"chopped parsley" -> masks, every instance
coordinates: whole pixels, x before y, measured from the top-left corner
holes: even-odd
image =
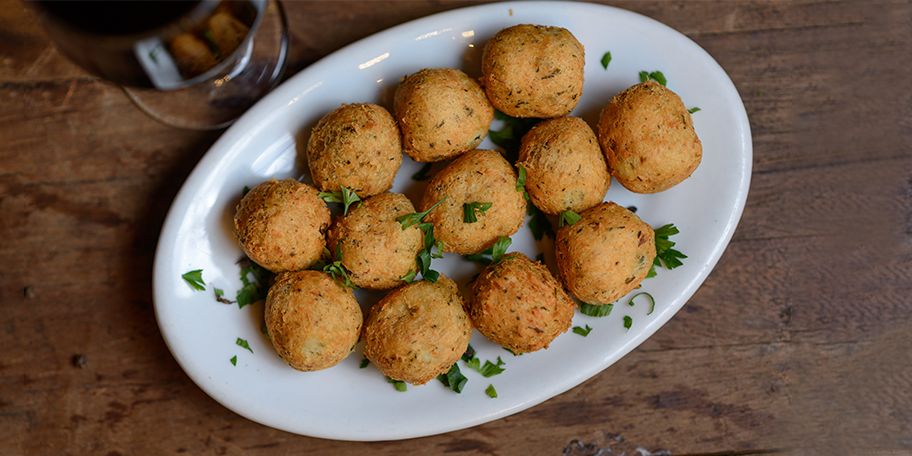
[[[613,304],[599,305],[594,305],[582,302],[581,302],[579,306],[581,313],[588,316],[597,317],[601,317],[608,316],[611,312],[613,308]]]
[[[489,397],[494,398],[498,398],[497,393],[495,389],[491,383],[486,389],[485,392]]]
[[[241,347],[246,349],[253,353],[253,351],[246,340],[239,338],[237,338],[236,344]]]
[[[649,80],[653,80],[659,83],[664,86],[666,86],[667,81],[662,72],[658,71],[650,72],[642,71],[639,73],[640,81],[642,82],[646,82]]]
[[[474,223],[478,221],[475,213],[482,214],[492,207],[493,203],[471,202],[473,203],[464,203],[463,206],[464,217],[463,220],[464,223]]]
[[[672,248],[676,243],[668,238],[680,232],[673,224],[667,224],[655,230],[655,234],[656,256],[653,262],[653,265],[646,277],[648,278],[656,276],[655,266],[662,266],[670,270],[683,265],[680,260],[688,257],[679,251]]]
[[[489,257],[493,254],[493,247],[483,251],[479,253],[466,255],[464,256],[467,260],[487,265],[491,264],[493,260]]]
[[[433,163],[426,163],[418,172],[412,175],[412,179],[418,181],[426,180],[430,178],[428,174],[432,168]]]
[[[260,329],[261,333],[268,339],[271,340],[271,336],[270,338],[268,331],[268,328],[265,322],[264,322]]]
[[[629,331],[632,325],[632,317],[628,316],[624,316],[624,325],[625,329]]]
[[[318,196],[325,201],[329,203],[340,203],[344,205],[343,215],[346,215],[350,205],[361,201],[361,198],[354,192],[344,186],[340,186],[342,190],[338,191],[319,192]]]
[[[630,298],[629,304],[630,306],[634,306],[634,299],[635,299],[641,295],[645,295],[646,296],[650,299],[651,303],[651,307],[647,315],[651,315],[654,312],[655,308],[655,301],[654,299],[649,293],[645,292],[641,292]]]
[[[230,359],[231,364],[235,366],[237,365],[237,356],[235,356]]]
[[[370,365],[370,360],[366,357],[364,357],[361,362],[359,368],[359,369],[363,369]]]
[[[228,304],[232,304],[233,302],[224,297],[224,290],[217,288],[214,287],[214,292],[216,300],[221,303]]]
[[[402,229],[404,230],[414,225],[422,223],[424,219],[429,213],[432,210],[442,203],[446,198],[443,198],[432,206],[427,210],[423,212],[415,213],[408,214],[397,217],[396,220],[398,222],[402,225]]]
[[[237,263],[241,266],[240,277],[243,286],[236,292],[236,301],[240,308],[264,299],[268,290],[267,287],[270,272],[249,259],[245,257]],[[254,280],[248,279],[248,274],[253,274]]]
[[[481,360],[475,356],[474,349],[470,348],[462,357],[468,367],[478,372],[487,378],[500,374],[505,370],[502,366],[505,364],[498,355],[497,362],[493,363],[487,359],[483,365],[481,364]]]
[[[389,383],[393,384],[397,392],[406,392],[407,390],[407,386],[406,382],[392,379],[393,378],[388,378],[388,383]]]
[[[181,276],[186,282],[196,290],[205,291],[205,286],[204,282],[202,278],[202,268],[197,270],[189,271]]]
[[[521,138],[538,123],[543,119],[532,118],[514,118],[495,109],[494,117],[495,119],[504,121],[504,127],[499,131],[489,130],[488,136],[494,144],[502,148],[506,153],[506,158],[511,164],[517,161],[521,144]]]
[[[688,113],[689,111],[690,115],[702,110],[698,107],[696,107],[688,109]]]
[[[243,187],[242,196],[246,196],[249,192],[251,190],[250,187],[246,186]]]
[[[559,229],[565,225],[570,226],[574,224],[579,221],[582,217],[572,210],[568,210],[561,213],[559,217]]]
[[[517,164],[518,170],[518,176],[516,184],[516,191],[522,191],[524,199],[528,201],[530,200],[529,194],[525,189],[525,183],[527,179],[527,172],[522,164]]]
[[[495,244],[492,249],[492,265],[497,265],[505,259],[504,254],[505,256],[506,251],[512,243],[511,238],[503,236],[499,238]]]
[[[572,330],[573,332],[582,336],[585,337],[591,332],[592,328],[585,324],[585,328],[584,328],[577,326],[573,327]]]
[[[408,284],[413,282],[415,277],[416,277],[417,273],[415,270],[410,270],[409,273],[399,279],[399,280],[403,281]]]
[[[603,67],[606,71],[611,60],[611,54],[610,52],[606,52],[601,59],[601,63]]]
[[[440,374],[437,378],[439,381],[456,393],[461,393],[468,380],[461,372],[457,364],[455,362],[446,374]]]
[[[533,235],[533,238],[538,241],[547,236],[553,239],[556,236],[552,225],[546,214],[535,206],[534,204],[527,204],[527,215],[531,216],[528,225]]]

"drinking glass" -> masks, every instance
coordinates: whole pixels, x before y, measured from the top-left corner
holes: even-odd
[[[289,39],[287,21],[282,5],[278,0],[116,1],[66,1],[32,0],[25,2],[36,11],[49,36],[61,53],[90,73],[121,86],[125,94],[143,111],[160,122],[179,128],[199,130],[224,129],[278,83],[285,63]]]

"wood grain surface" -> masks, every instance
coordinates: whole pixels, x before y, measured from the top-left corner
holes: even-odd
[[[186,177],[219,134],[184,131],[158,124],[137,110],[117,87],[89,76],[56,52],[30,11],[16,0],[0,0],[0,384],[0,455],[139,455],[162,454],[239,455],[391,455],[414,454],[497,455],[745,455],[778,452],[805,455],[856,454],[912,455],[912,33],[912,4],[908,1],[671,1],[665,0],[604,2],[653,17],[692,38],[717,60],[734,81],[750,117],[754,146],[752,186],[740,225],[716,268],[682,311],[639,348],[584,384],[526,411],[470,429],[413,440],[366,443],[323,440],[278,431],[239,417],[210,398],[183,373],[163,342],[153,315],[151,278],[154,249],[167,209]],[[448,1],[286,2],[292,30],[289,75],[354,41],[402,22],[478,2]]]

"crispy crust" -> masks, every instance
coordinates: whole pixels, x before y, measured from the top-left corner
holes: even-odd
[[[573,225],[566,225],[557,231],[555,249],[560,277],[570,293],[583,302],[595,305],[603,305],[612,303],[636,288],[648,273],[656,254],[654,233],[651,227],[632,212],[612,202],[605,202],[581,213],[582,218]]]
[[[434,162],[453,158],[475,148],[485,137],[492,121],[494,110],[479,83],[458,69],[436,68],[421,70],[404,78],[396,90],[394,98],[394,113],[402,134],[404,152],[417,162]]]
[[[338,285],[330,275],[319,271],[301,271],[280,274],[268,293],[265,306],[265,321],[268,333],[274,347],[283,360],[296,370],[308,372],[325,369],[337,365],[354,350],[362,327],[362,312],[351,291]]]
[[[273,272],[295,271],[309,267],[320,259],[325,243],[325,233],[330,223],[330,212],[325,202],[318,197],[318,192],[315,188],[292,179],[280,181],[272,179],[251,189],[239,202],[234,219],[236,235],[244,251],[251,260]]]
[[[700,164],[702,157],[702,145],[695,132],[691,116],[679,96],[657,82],[649,81],[631,87],[617,95],[601,112],[598,128],[599,142],[605,155],[611,174],[628,190],[638,193],[657,193],[668,189],[680,183],[691,175]]]
[[[309,168],[316,186],[324,191],[338,191],[342,185],[364,198],[389,190],[402,162],[402,150],[399,130],[394,118],[385,108],[371,103],[345,104],[323,117],[313,129],[307,144],[306,154]]]
[[[579,213],[603,201],[610,184],[611,178],[595,133],[584,120],[577,117],[560,117],[539,123],[523,137],[517,164],[526,168],[527,176],[525,187],[534,205],[546,213],[556,215],[568,210]]]
[[[339,253],[342,264],[348,271],[352,283],[359,287],[379,290],[393,288],[404,283],[400,279],[412,271],[417,271],[416,255],[423,247],[423,233],[416,225],[403,230],[401,224],[395,220],[397,217],[415,212],[414,206],[405,195],[393,193],[382,193],[366,199],[357,207],[353,207],[347,215],[338,217],[328,233],[327,246],[331,251]]]
[[[521,191],[516,190],[517,174],[507,161],[496,151],[475,149],[460,156],[432,178],[426,188],[419,206],[422,211],[426,211],[440,200],[447,199],[430,212],[426,220],[434,224],[435,238],[442,243],[445,251],[466,254],[478,253],[493,245],[500,236],[510,236],[518,230],[525,218],[526,203]],[[477,222],[464,224],[464,205],[475,202],[493,204],[486,212],[477,214]]]
[[[413,384],[420,385],[448,371],[467,349],[473,329],[469,318],[464,309],[463,301],[454,282],[442,274],[435,283],[424,280],[418,281],[393,290],[372,308],[366,321],[362,337],[365,342],[365,356],[382,372],[391,378]]]
[[[569,329],[576,306],[559,281],[554,278],[546,266],[539,262],[534,262],[521,253],[514,253],[497,265],[487,267],[473,284],[473,296],[468,304],[468,312],[476,329],[490,340],[516,353],[527,353],[547,348],[555,338]]]
[[[515,117],[551,118],[569,114],[578,104],[583,90],[585,55],[584,47],[567,29],[548,26],[521,24],[501,30],[485,44],[482,61],[483,86],[494,107],[506,114]]]

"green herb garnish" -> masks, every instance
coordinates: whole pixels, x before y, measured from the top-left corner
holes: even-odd
[[[497,393],[495,389],[491,383],[486,389],[485,392],[489,397],[494,398],[498,398]]]
[[[248,350],[252,353],[253,353],[253,351],[246,340],[239,338],[238,338],[236,342],[237,345]]]
[[[464,223],[473,223],[477,222],[476,212],[482,214],[492,207],[492,203],[471,202],[473,203],[464,203],[463,206],[464,217],[463,220]]]
[[[430,177],[428,174],[432,168],[433,163],[426,163],[418,172],[412,175],[412,179],[418,181],[429,179]]]
[[[469,357],[463,355],[462,359],[466,362],[466,366],[478,372],[487,378],[497,375],[503,372],[505,369],[501,367],[505,364],[498,355],[497,362],[493,363],[487,359],[483,366],[479,358],[475,357],[474,353]]]
[[[582,336],[585,337],[591,332],[592,328],[585,324],[585,328],[584,328],[577,326],[573,327],[572,330],[573,332]]]
[[[527,172],[522,164],[517,164],[518,172],[518,176],[515,188],[516,188],[516,191],[525,191],[524,186],[527,179]]]
[[[672,224],[667,224],[655,230],[656,257],[654,261],[654,265],[659,266],[664,265],[665,268],[671,270],[684,264],[680,260],[688,257],[679,251],[672,248],[676,243],[670,240],[669,237],[678,234],[679,230]]]
[[[218,288],[214,288],[215,299],[219,302],[221,303],[228,304],[232,304],[233,302],[224,297],[224,292],[223,290]]]
[[[497,265],[505,259],[504,255],[512,242],[511,238],[503,236],[505,237],[500,237],[493,247],[492,250],[492,265]]]
[[[606,52],[601,59],[601,63],[603,67],[603,68],[607,70],[607,68],[611,60],[611,54],[610,52]]]
[[[455,362],[446,374],[440,374],[437,378],[439,381],[456,393],[461,393],[468,380],[461,372],[457,364]]]
[[[646,292],[641,292],[630,298],[629,304],[630,306],[634,306],[634,299],[641,295],[645,295],[646,296],[650,299],[651,303],[651,307],[647,315],[651,315],[654,312],[655,308],[655,301],[653,297],[648,293]]]
[[[397,217],[396,220],[398,222],[402,225],[402,229],[404,230],[414,225],[422,223],[424,219],[429,213],[429,212],[435,208],[444,201],[446,200],[446,197],[436,203],[427,210],[423,212],[415,213],[408,214]]]
[[[628,316],[624,316],[624,325],[625,329],[629,331],[632,325],[632,317]]]
[[[359,369],[363,369],[370,365],[370,360],[366,357],[364,357],[361,362],[359,368]]]
[[[393,378],[388,378],[388,383],[394,384],[396,391],[401,392],[406,392],[407,390],[407,386],[406,382],[392,379]]]
[[[560,228],[566,225],[570,226],[574,224],[579,221],[582,217],[572,210],[568,210],[561,213],[559,217],[559,228]]]
[[[484,265],[488,265],[492,263],[493,260],[489,257],[493,254],[493,248],[489,248],[479,253],[474,254],[464,255],[467,260],[480,263]]]
[[[407,283],[413,283],[415,276],[416,278],[417,272],[414,270],[410,270],[409,273],[399,279],[399,280],[403,281]]]
[[[189,271],[181,276],[188,284],[197,290],[204,291],[206,290],[204,282],[202,278],[202,268],[197,270]]]
[[[693,113],[697,112],[702,110],[698,107],[693,107],[695,108],[688,109],[688,112],[691,114],[695,114]]]
[[[613,308],[613,304],[599,305],[594,305],[586,303],[580,303],[579,307],[581,312],[585,315],[595,317],[601,317],[608,316],[611,312]]]
[[[361,198],[354,192],[344,186],[340,186],[342,190],[338,191],[327,191],[321,192],[317,195],[326,202],[331,203],[340,203],[344,205],[343,215],[346,215],[350,205],[361,201]]]
[[[642,82],[646,82],[649,80],[653,80],[661,84],[661,85],[666,86],[667,81],[662,72],[658,71],[650,72],[642,71],[639,73],[640,81]]]
[[[267,291],[266,284],[268,283],[269,271],[247,258],[244,258],[237,263],[241,265],[240,278],[243,286],[236,292],[236,301],[240,308],[264,299]],[[248,279],[248,274],[253,274],[254,280]]]
[[[527,204],[527,215],[531,216],[528,225],[532,233],[535,240],[541,240],[545,235],[553,239],[556,236],[552,225],[546,214],[535,206],[534,204]]]
[[[267,325],[264,322],[260,329],[261,333],[268,339],[271,340],[271,337],[269,336],[268,329]]]
[[[489,130],[488,136],[494,144],[502,148],[506,153],[506,159],[511,163],[515,163],[518,158],[519,152],[521,145],[521,138],[538,123],[543,119],[532,118],[515,118],[496,110],[493,118],[505,121],[503,129],[499,131]]]
[[[235,356],[231,358],[230,361],[232,365],[236,366],[237,362],[237,356]]]

